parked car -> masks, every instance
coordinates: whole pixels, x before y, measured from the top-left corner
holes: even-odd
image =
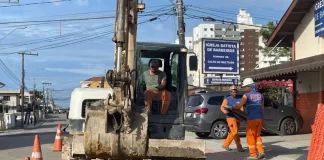
[[[201,91],[203,92],[196,93],[190,96],[189,97],[188,105],[185,110],[185,127],[187,131],[194,132],[198,137],[202,138],[206,138],[210,136],[216,139],[223,139],[227,137],[229,130],[226,120],[226,116],[220,109],[223,99],[229,96],[229,92],[225,91]],[[302,118],[296,109],[279,103],[269,99],[265,97],[264,113],[264,124],[272,129],[280,131],[283,135],[292,135],[299,131],[302,128],[303,122]],[[246,121],[241,121],[240,132],[245,132],[246,125]],[[236,96],[242,97],[244,93],[240,91]],[[263,133],[271,133],[271,131],[263,130]],[[244,105],[244,110],[246,113],[246,108]]]

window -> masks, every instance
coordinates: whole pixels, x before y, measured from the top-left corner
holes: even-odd
[[[99,99],[87,99],[83,101],[82,104],[81,117],[84,118],[86,117],[86,112],[87,104],[89,104],[89,105],[94,102],[101,100]]]
[[[244,68],[239,69],[242,71],[244,71]]]
[[[259,51],[259,49],[257,48],[255,48],[255,51]]]
[[[244,55],[240,55],[241,58],[244,58]]]
[[[178,64],[179,54],[173,54],[171,60],[171,65],[170,63],[171,69],[172,81],[172,85],[175,87],[179,87],[177,86],[178,80]]]
[[[192,41],[189,41],[189,43],[192,43]]]
[[[215,29],[211,28],[210,27],[210,31],[213,31]]]
[[[204,31],[207,31],[207,28],[204,28]]]
[[[244,61],[241,61],[240,64],[245,64]]]
[[[188,102],[188,107],[196,107],[202,104],[204,100],[202,96],[198,95],[192,95],[194,96],[190,96]]]
[[[6,101],[10,101],[10,96],[3,96],[3,100]]]
[[[213,35],[210,35],[211,38],[213,38]]]
[[[272,105],[272,104],[270,100],[266,98],[264,100],[264,105],[265,109],[267,106],[268,108],[273,106]]]
[[[244,45],[244,42],[241,42],[241,45]]]
[[[259,58],[259,55],[255,55],[256,58]]]
[[[223,101],[224,97],[222,96],[216,96],[209,98],[209,99],[207,103],[211,105],[221,105]]]

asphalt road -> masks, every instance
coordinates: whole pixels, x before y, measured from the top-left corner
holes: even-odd
[[[36,129],[14,130],[7,133],[0,133],[0,160],[22,160],[26,156],[30,156],[32,152],[32,148],[35,134],[38,134],[40,137],[41,147],[44,160],[61,160],[61,152],[53,152],[52,149],[56,131],[57,124],[60,123],[64,126],[66,122],[66,118],[65,113],[61,115],[53,115],[52,119],[48,120],[42,125]],[[307,160],[307,154],[310,142],[311,135],[295,135],[293,136],[288,136],[284,137],[276,136],[269,136],[263,137],[263,143],[265,147],[265,151],[267,159],[276,160]],[[226,151],[220,147],[224,140],[205,139],[206,143],[207,160],[242,160],[249,155],[247,151],[243,153],[236,152],[236,150],[230,151]],[[186,133],[186,140],[198,139],[197,138],[194,133]],[[247,149],[246,141],[244,136],[241,136],[241,141],[244,148]],[[231,145],[232,149],[235,146],[234,140]]]

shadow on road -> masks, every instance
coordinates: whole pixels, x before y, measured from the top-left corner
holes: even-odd
[[[295,160],[303,160],[307,159],[308,150],[308,146],[303,147],[291,148],[286,148],[275,144],[283,141],[277,141],[275,142],[263,143],[265,151],[266,157],[266,159],[270,159],[275,158],[279,156],[286,155],[293,155],[291,154],[302,155]],[[228,160],[242,160],[249,156],[249,152],[247,148],[243,148],[245,149],[245,152],[241,153],[242,152],[238,152],[234,149],[231,151],[219,151],[206,153],[207,157],[207,160],[225,159]]]
[[[42,125],[36,128],[39,128],[37,129],[48,128],[57,128],[58,124],[44,124],[46,125]],[[32,128],[25,128],[27,129],[23,129],[26,130],[35,130]],[[66,124],[62,123],[62,127]]]
[[[34,138],[36,134],[39,135],[41,145],[48,144],[53,144],[54,142],[55,137],[56,133],[54,132],[45,132],[41,133],[25,133],[12,135],[8,135],[0,136],[0,142],[1,142],[0,146],[0,150],[4,150],[11,149],[26,147],[31,147],[31,150],[34,142]],[[63,135],[64,136],[65,136],[64,132]]]

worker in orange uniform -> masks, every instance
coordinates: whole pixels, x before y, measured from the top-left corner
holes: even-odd
[[[145,105],[149,107],[149,112],[151,115],[152,106],[152,102],[153,98],[157,96],[161,97],[162,103],[161,114],[167,114],[168,109],[172,98],[171,93],[166,90],[165,87],[167,79],[166,78],[166,74],[163,72],[159,70],[159,61],[155,59],[152,59],[149,63],[150,70],[144,72],[142,76],[142,80],[145,82],[145,86],[146,90],[144,93],[144,99]]]
[[[247,119],[246,134],[247,142],[250,154],[250,157],[247,158],[247,160],[251,160],[264,159],[265,157],[263,145],[261,136],[260,136],[263,125],[263,118],[264,100],[263,95],[257,91],[256,86],[254,83],[253,79],[249,78],[245,78],[243,82],[242,86],[247,93],[243,95],[242,99],[239,103],[232,106],[228,105],[229,106],[224,106],[224,108],[229,109],[239,109],[243,107],[243,105],[246,105],[247,109],[247,115],[248,113]],[[260,154],[257,154],[257,150],[258,152]]]
[[[241,98],[237,97],[237,87],[234,86],[234,85],[230,87],[230,96],[223,100],[223,102],[221,106],[221,111],[226,114],[226,118],[228,126],[229,126],[230,132],[224,142],[222,146],[222,147],[228,151],[232,150],[229,147],[234,138],[235,144],[236,142],[237,151],[242,152],[244,152],[244,148],[243,150],[240,140],[240,137],[238,133],[238,130],[240,126],[240,121],[232,114],[234,113],[230,113],[223,107],[227,105],[228,105],[232,106],[240,102]],[[243,111],[243,107],[241,110]]]

